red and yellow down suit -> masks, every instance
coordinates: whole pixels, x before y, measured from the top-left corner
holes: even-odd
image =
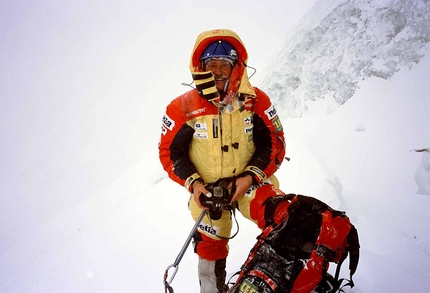
[[[184,186],[191,192],[192,183],[198,179],[211,184],[221,178],[237,176],[244,172],[252,173],[255,183],[238,202],[238,208],[245,217],[257,223],[260,228],[264,228],[264,202],[267,198],[283,194],[278,188],[278,182],[273,175],[282,162],[285,154],[285,146],[282,125],[275,108],[266,94],[259,89],[250,85],[246,71],[247,52],[240,38],[231,30],[215,30],[202,33],[198,37],[191,56],[190,67],[192,74],[203,72],[200,57],[204,49],[212,42],[222,40],[228,42],[237,50],[238,60],[233,69],[223,102],[218,99],[208,99],[202,91],[192,90],[173,100],[167,107],[162,123],[162,132],[159,148],[160,161],[171,179]],[[209,260],[224,259],[228,253],[227,239],[230,235],[232,224],[229,211],[223,211],[221,219],[216,221],[205,217],[198,229],[202,237],[195,250],[200,257]],[[195,220],[200,215],[201,211],[191,196],[190,209]]]

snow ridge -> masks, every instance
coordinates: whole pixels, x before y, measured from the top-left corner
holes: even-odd
[[[357,0],[355,1],[330,1],[330,6],[335,8],[328,14],[322,6],[327,5],[326,1],[315,4],[308,15],[319,15],[320,19],[304,19],[288,36],[282,49],[267,67],[267,71],[271,72],[262,82],[262,86],[277,104],[284,117],[300,117],[309,110],[308,101],[326,100],[326,113],[330,114],[354,95],[360,81],[370,77],[388,79],[403,67],[411,67],[419,62],[425,52],[425,46],[430,40],[430,4],[428,0],[415,0],[411,1],[397,0],[379,0],[367,1]]]

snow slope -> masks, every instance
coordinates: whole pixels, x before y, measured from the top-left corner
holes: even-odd
[[[427,45],[418,49],[424,56],[410,67],[401,66],[387,79],[359,75],[353,95],[328,115],[325,100],[306,101],[307,111],[301,112],[301,119],[286,115],[283,122],[286,133],[287,154],[291,161],[285,162],[277,174],[284,191],[314,196],[339,209],[345,210],[358,229],[362,246],[360,263],[355,278],[356,287],[346,292],[382,293],[407,292],[427,292],[430,285],[430,195],[429,153],[425,150],[430,148],[430,105],[428,81],[430,77],[430,58]],[[165,268],[174,261],[193,224],[187,209],[188,196],[184,189],[166,178],[157,157],[158,126],[154,125],[154,129],[147,131],[145,139],[147,147],[137,162],[100,188],[81,204],[69,208],[45,222],[0,255],[0,292],[12,293],[67,292],[163,292],[163,276]],[[240,267],[259,232],[253,225],[239,216],[240,232],[231,242],[231,254],[228,261],[228,274],[234,273]],[[176,292],[198,292],[196,272],[196,257],[190,248],[185,255],[172,285]],[[146,102],[145,106],[157,109],[142,120],[155,121],[162,115],[160,101],[155,99]],[[284,76],[273,74],[272,81],[283,84]],[[286,109],[279,103],[279,108],[285,113]],[[276,90],[268,86],[267,91]],[[344,265],[344,275],[348,265]]]
[[[329,203],[334,207],[346,210],[359,231],[362,248],[360,264],[355,277],[356,286],[351,292],[426,292],[430,282],[430,265],[429,196],[419,194],[413,175],[421,166],[422,154],[413,150],[429,145],[430,102],[428,98],[427,83],[430,73],[430,58],[427,56],[411,70],[401,71],[389,81],[377,79],[364,81],[354,97],[330,116],[321,115],[297,119],[285,119],[283,123],[287,133],[289,163],[284,163],[278,174],[284,191],[315,196]],[[162,281],[165,268],[174,261],[193,224],[186,207],[188,198],[182,187],[176,185],[166,178],[158,163],[156,152],[156,140],[153,138],[153,147],[138,163],[85,203],[58,216],[41,227],[2,256],[1,280],[2,292],[139,292],[146,290],[157,292],[164,290]],[[228,264],[229,273],[236,272],[255,240],[258,230],[244,219],[239,217],[240,233],[231,243],[231,254]],[[176,292],[198,292],[196,273],[196,257],[190,248],[183,259],[172,285]],[[148,172],[148,165],[156,169]]]

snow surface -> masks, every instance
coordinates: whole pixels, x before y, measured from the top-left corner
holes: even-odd
[[[369,75],[352,75],[354,67],[346,67],[339,79],[347,74],[354,83],[353,94],[346,101],[303,100],[299,115],[285,115],[283,122],[286,133],[287,155],[292,160],[283,164],[277,175],[285,192],[300,193],[316,197],[338,209],[345,210],[358,229],[362,248],[359,266],[354,278],[356,287],[346,292],[384,293],[405,292],[427,292],[430,285],[430,127],[430,92],[428,85],[430,78],[430,58],[424,41],[428,26],[412,56],[420,56],[418,64],[405,57],[386,79]],[[154,121],[160,121],[163,109],[171,97],[156,99],[161,94],[153,90],[140,108],[123,110],[136,116],[115,118],[116,110],[128,104],[112,102],[108,105],[88,101],[88,111],[95,115],[112,117],[112,124],[103,124],[106,136],[117,135],[121,144],[121,128],[115,128],[115,124],[130,125],[139,139],[129,138],[123,143],[129,145],[144,138],[144,150],[137,156],[124,156],[128,164],[118,166],[118,173],[113,175],[97,164],[98,141],[92,141],[95,147],[85,152],[86,156],[97,156],[85,162],[85,172],[100,172],[97,184],[81,202],[65,202],[62,212],[46,217],[40,225],[40,217],[33,217],[37,224],[30,232],[14,236],[13,230],[22,231],[15,215],[22,217],[22,221],[32,221],[32,216],[46,212],[38,203],[47,194],[53,197],[62,193],[61,189],[49,190],[49,185],[35,191],[20,193],[22,187],[8,185],[2,170],[2,230],[0,262],[0,292],[12,293],[41,292],[163,292],[163,275],[167,266],[174,262],[193,224],[187,208],[188,196],[184,189],[167,178],[158,161],[157,150],[159,127]],[[83,142],[75,127],[64,129],[50,128],[50,133],[38,132],[22,138],[33,143],[36,136],[39,143],[27,148],[21,147],[22,153],[13,174],[39,174],[24,185],[57,177],[43,163],[49,153],[57,154],[79,146],[73,142],[52,142],[57,131],[71,131],[77,142]],[[231,242],[227,269],[229,274],[236,272],[245,259],[259,232],[254,225],[239,216],[240,232]],[[184,256],[172,285],[176,292],[198,292],[197,258],[190,248]],[[335,12],[338,17],[339,5],[355,3],[359,8],[366,4],[390,5],[399,1],[332,1],[323,9],[316,3],[304,19],[315,19],[311,26],[316,27]],[[9,120],[2,124],[2,147],[7,149],[14,143]],[[33,207],[27,216],[17,209],[4,209],[12,204],[15,193],[20,201]],[[41,114],[49,116],[68,105],[49,96],[56,104],[49,103]],[[272,82],[282,85],[285,80],[280,67],[265,72]],[[296,33],[310,31],[311,27],[305,21],[290,32],[286,40]],[[84,136],[89,136],[103,128],[75,119],[90,128]],[[70,188],[83,183],[72,177],[63,182]],[[429,2],[417,0],[406,2],[428,9]],[[277,100],[280,112],[290,113],[298,108],[286,108]],[[62,159],[63,166],[69,168],[76,157]],[[2,166],[11,167],[13,158],[4,156]],[[266,83],[269,95],[281,95]],[[274,54],[268,61],[278,62],[279,54]],[[129,49],[125,53],[139,56],[139,52]],[[300,85],[309,89],[316,86],[305,82]],[[347,265],[343,265],[343,275],[347,277]],[[382,52],[387,53],[393,46],[386,46]],[[84,79],[77,79],[78,85],[84,85]],[[33,107],[40,98],[36,92]],[[48,140],[52,149],[44,149]],[[55,117],[60,120],[74,118],[70,117]],[[101,153],[102,158],[107,159],[107,153]],[[254,78],[254,84],[259,85],[260,81]],[[326,57],[325,64],[333,61]],[[106,85],[108,91],[115,87]],[[31,114],[31,107],[24,112]],[[185,60],[189,53],[184,50]]]
[[[397,0],[355,1],[331,0],[318,2],[290,33],[290,37],[285,40],[282,49],[266,65],[268,72],[265,76],[263,86],[272,93],[273,99],[283,106],[284,116],[300,117],[303,112],[307,110],[307,101],[326,100],[326,113],[331,113],[353,96],[360,80],[371,77],[389,78],[403,67],[411,68],[425,53],[425,44],[430,41],[430,8],[428,1],[416,0],[411,1]]]

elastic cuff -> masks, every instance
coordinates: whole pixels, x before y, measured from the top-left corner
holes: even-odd
[[[198,173],[194,173],[194,174],[188,177],[184,185],[187,190],[191,193],[192,193],[193,183],[197,180],[202,180],[199,178],[201,178],[199,174]]]
[[[250,171],[246,171],[237,176],[240,178],[240,177],[244,177],[248,175],[250,175],[252,179],[252,185],[259,185],[258,182],[258,180],[256,174]]]
[[[254,166],[247,166],[244,173],[253,173],[249,175],[252,175],[253,179],[253,184],[258,185],[267,178],[266,174],[261,170],[258,168]]]

